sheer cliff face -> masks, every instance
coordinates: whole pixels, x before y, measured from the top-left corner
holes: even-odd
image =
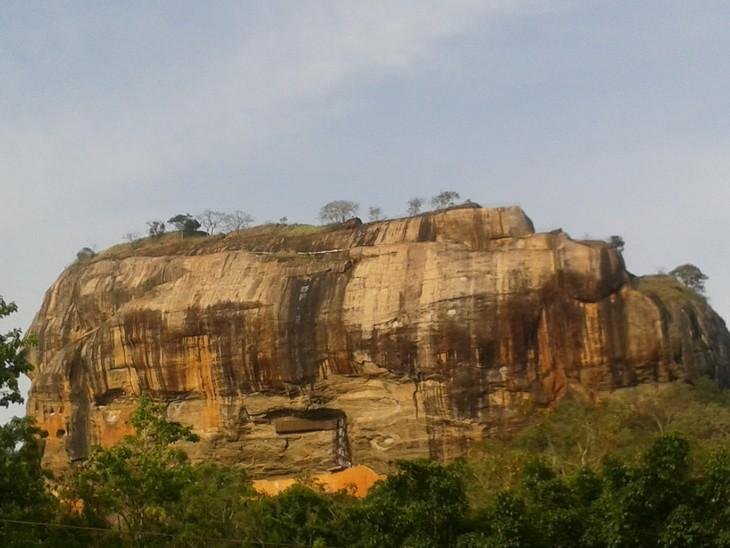
[[[46,441],[45,462],[56,469],[85,456],[93,444],[111,444],[130,431],[128,420],[141,391],[168,402],[169,417],[194,426],[203,441],[188,447],[193,457],[242,463],[259,476],[363,463],[382,471],[392,459],[425,456],[448,459],[463,453],[472,441],[518,427],[521,403],[549,404],[571,388],[590,395],[638,383],[690,379],[706,373],[725,385],[730,378],[730,337],[721,319],[703,302],[662,277],[647,284],[628,276],[619,253],[603,243],[574,241],[562,232],[535,234],[530,221],[519,208],[482,209],[458,209],[356,227],[306,233],[300,228],[276,228],[180,241],[173,238],[114,249],[68,268],[50,289],[30,331],[38,337],[29,411],[50,434]]]

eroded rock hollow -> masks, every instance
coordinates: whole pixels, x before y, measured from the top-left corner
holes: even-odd
[[[667,278],[637,279],[628,274],[617,250],[602,242],[575,241],[563,232],[535,233],[531,221],[520,208],[462,208],[358,226],[318,229],[296,226],[271,226],[214,237],[181,239],[177,234],[120,246],[70,266],[50,289],[30,331],[38,337],[28,410],[49,433],[43,458],[55,469],[86,456],[93,444],[111,444],[130,431],[128,420],[142,391],[168,403],[169,417],[194,427],[203,440],[188,447],[193,458],[245,464],[255,477],[366,464],[382,472],[393,459],[428,456],[446,460],[464,453],[472,442],[519,427],[521,403],[549,404],[573,389],[589,396],[631,385],[709,375],[725,386],[730,382],[730,337],[724,323],[703,300]]]

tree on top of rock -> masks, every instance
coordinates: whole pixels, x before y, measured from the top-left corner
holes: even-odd
[[[382,208],[377,206],[373,206],[368,208],[368,217],[369,221],[376,221],[385,219]]]
[[[200,213],[196,217],[204,231],[211,235],[215,234],[216,230],[220,229],[225,220],[225,213],[218,211],[207,209]]]
[[[221,225],[221,228],[226,232],[231,232],[241,230],[250,226],[255,220],[251,214],[241,210],[236,210],[232,212],[224,214]]]
[[[173,224],[177,229],[185,234],[191,234],[197,231],[201,227],[201,223],[193,216],[189,214],[178,214],[168,220],[168,223]]]
[[[456,202],[460,197],[459,193],[454,191],[442,191],[431,199],[431,204],[434,209],[443,209],[454,206]]]
[[[341,200],[335,200],[324,205],[320,210],[319,217],[323,223],[342,223],[355,216],[359,208],[359,204],[353,201]]]
[[[147,221],[149,235],[153,237],[159,237],[163,235],[166,230],[166,226],[164,222],[159,220]]]
[[[613,247],[619,251],[619,252],[623,252],[625,245],[625,240],[621,236],[617,235],[612,235],[609,239],[609,245]]]
[[[408,216],[413,216],[418,215],[421,211],[423,206],[424,200],[418,197],[413,197],[408,202],[408,208],[407,210]]]
[[[669,274],[674,277],[684,285],[700,294],[704,294],[705,290],[705,282],[708,278],[697,266],[690,264],[685,264],[679,266],[672,270]]]

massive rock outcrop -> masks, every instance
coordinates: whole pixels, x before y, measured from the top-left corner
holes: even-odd
[[[175,235],[119,246],[68,267],[49,291],[30,331],[38,337],[28,410],[48,432],[45,462],[56,469],[86,456],[92,444],[111,444],[130,431],[128,419],[142,391],[168,403],[169,417],[194,426],[203,441],[189,447],[192,457],[244,463],[256,477],[363,463],[383,472],[392,459],[425,456],[446,459],[462,454],[473,441],[518,427],[524,402],[548,405],[571,389],[589,396],[631,385],[709,375],[724,385],[730,381],[730,338],[723,322],[702,299],[665,276],[639,280],[628,274],[617,250],[602,242],[575,241],[561,231],[537,234],[521,208],[461,208],[347,228],[326,228],[270,226],[221,236],[185,238]]]

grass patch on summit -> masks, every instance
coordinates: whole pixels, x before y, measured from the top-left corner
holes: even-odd
[[[687,287],[671,276],[658,274],[640,277],[636,278],[636,289],[646,294],[653,294],[666,304],[670,304],[680,302],[692,301],[706,303],[705,297]]]
[[[122,243],[114,245],[98,253],[92,260],[121,259],[137,256],[146,256],[150,257],[170,255],[180,255],[193,254],[198,250],[214,241],[222,239],[221,235],[210,236],[201,232],[183,236],[181,232],[171,232],[158,236],[150,236],[136,240],[130,243]]]

